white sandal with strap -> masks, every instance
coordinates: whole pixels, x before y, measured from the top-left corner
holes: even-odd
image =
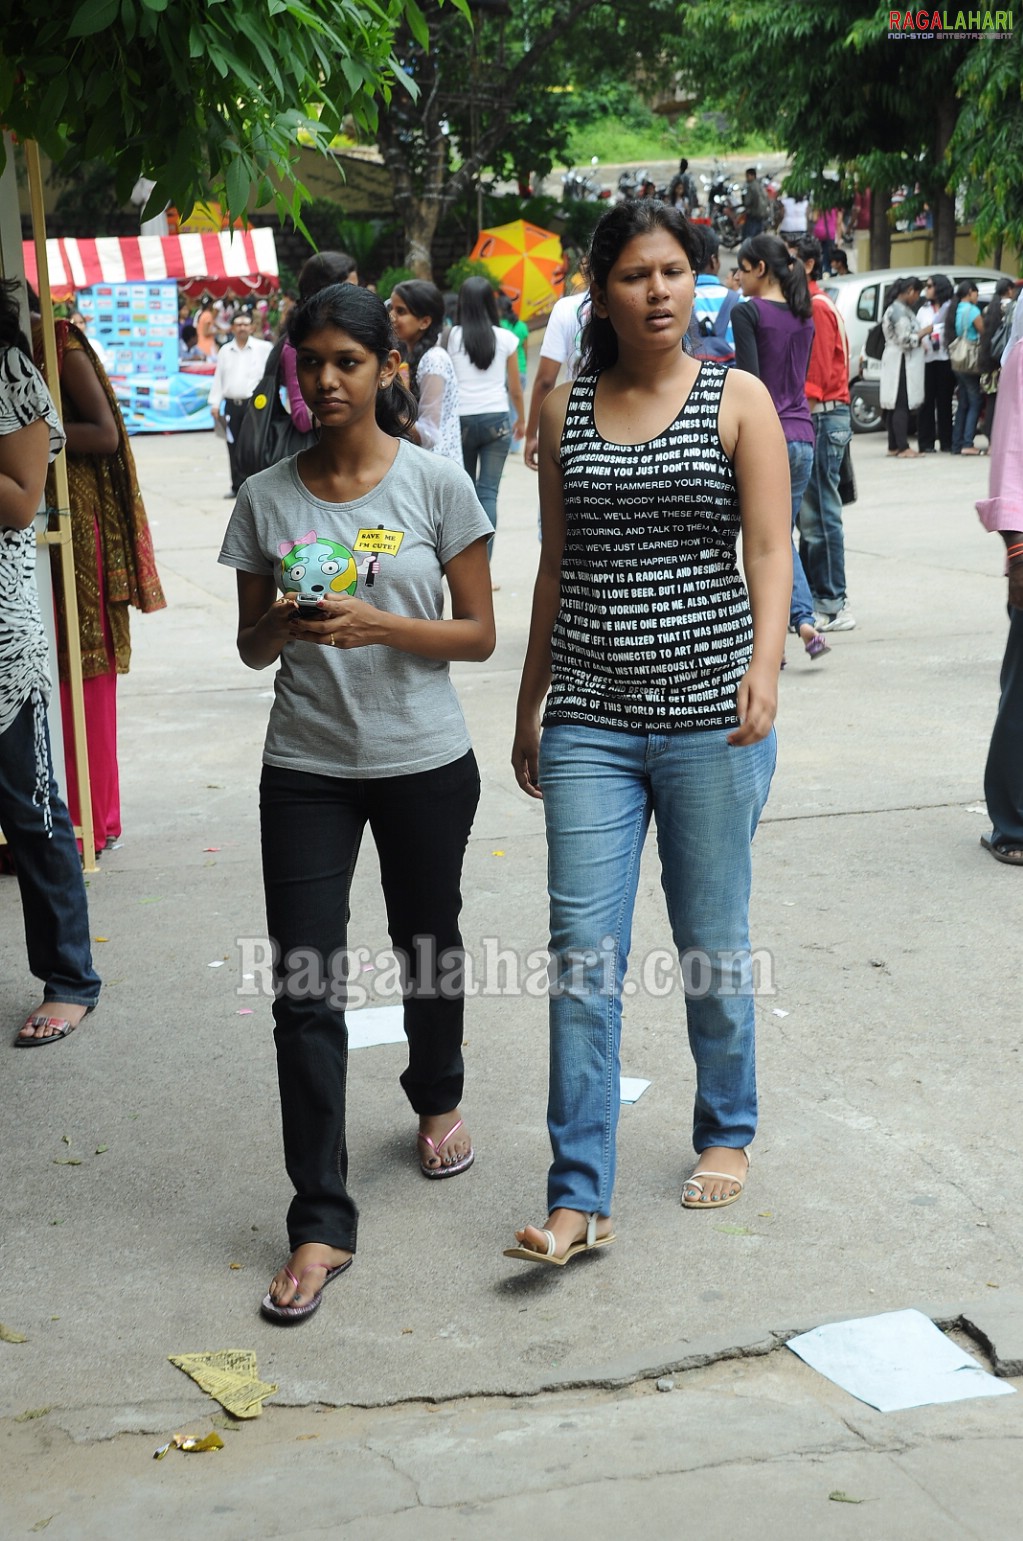
[[[572,1243],[563,1255],[556,1255],[556,1238],[550,1230],[542,1228],[541,1233],[546,1239],[547,1251],[542,1252],[524,1245],[504,1249],[504,1256],[531,1262],[547,1263],[562,1267],[573,1257],[612,1244],[616,1239],[613,1232],[598,1238],[596,1231],[599,1214],[594,1212],[587,1215],[586,1239]]]
[[[725,1207],[737,1201],[741,1197],[745,1183],[745,1178],[739,1178],[733,1174],[699,1168],[683,1184],[681,1200],[682,1207],[690,1209],[709,1210]],[[738,1187],[738,1191],[721,1198],[711,1200],[704,1198],[704,1185],[699,1179],[708,1177],[719,1178]],[[688,1189],[695,1189],[700,1197],[692,1198],[687,1196]],[[750,1162],[748,1153],[742,1152],[746,1156],[748,1177]]]

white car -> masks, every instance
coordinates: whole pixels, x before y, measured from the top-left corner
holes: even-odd
[[[868,358],[862,353],[867,334],[883,313],[885,295],[895,279],[914,273],[923,280],[936,273],[946,274],[954,288],[965,279],[976,283],[982,305],[992,298],[996,281],[1000,278],[1014,276],[999,270],[960,264],[935,264],[927,267],[875,270],[840,276],[824,276],[821,286],[840,311],[846,326],[850,348],[850,392],[852,425],[855,432],[869,432],[881,427],[881,411],[879,405],[880,361]]]

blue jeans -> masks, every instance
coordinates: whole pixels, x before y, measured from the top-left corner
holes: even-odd
[[[478,498],[494,529],[497,524],[497,501],[498,489],[511,442],[508,412],[461,416],[460,421],[464,467],[472,480]],[[492,549],[492,540],[487,548]]]
[[[850,408],[846,403],[836,403],[830,411],[813,413],[815,439],[812,466],[798,517],[800,557],[812,596],[815,610],[830,617],[837,616],[846,602],[843,519],[839,483],[842,461],[852,434]]]
[[[806,441],[787,441],[791,489],[791,510],[792,528],[794,537],[803,496],[810,477],[815,447]],[[793,539],[792,549],[793,563],[793,581],[790,612],[790,628],[796,632],[802,624],[813,624],[813,600],[801,560]]]
[[[697,1070],[693,1144],[698,1151],[715,1144],[744,1149],[756,1129],[754,1006],[748,928],[752,837],[767,796],[776,758],[775,733],[755,745],[735,749],[726,742],[727,730],[641,734],[575,725],[553,725],[542,732],[539,768],[548,838],[548,880],[551,913],[550,1078],[548,1121],[553,1157],[548,1183],[548,1207],[610,1214],[616,1163],[622,1000],[642,846],[654,813],[669,923],[681,965],[689,1038]],[[661,958],[656,980],[643,962],[644,982],[661,992],[668,960]]]
[[[14,858],[22,902],[29,968],[43,983],[43,1000],[94,1007],[99,998],[101,981],[93,968],[86,891],[76,842],[67,808],[60,799],[52,771],[52,761],[44,709],[27,700],[10,726],[0,737],[0,822]],[[52,832],[46,831],[43,810],[35,800],[37,774],[36,711],[43,742]]]
[[[972,448],[982,403],[982,394],[978,376],[954,372],[954,377],[958,390],[958,399],[953,428],[952,453],[958,453],[964,448]]]

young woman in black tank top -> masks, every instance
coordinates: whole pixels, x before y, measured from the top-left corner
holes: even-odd
[[[601,218],[589,256],[593,316],[585,334],[581,377],[548,396],[539,427],[542,548],[512,761],[520,787],[544,802],[548,838],[552,952],[549,1218],[545,1228],[524,1227],[506,1256],[558,1264],[610,1240],[619,1093],[621,1002],[642,844],[655,813],[664,886],[697,1073],[694,1145],[701,1159],[681,1192],[685,1207],[711,1209],[733,1201],[741,1192],[756,1122],[751,955],[748,934],[751,841],[774,771],[778,663],[785,637],[791,580],[787,461],[784,437],[764,386],[753,377],[690,358],[681,347],[691,317],[698,236],[676,210],[646,201],[622,204]],[[736,563],[736,539],[742,532],[745,584]],[[640,984],[646,983],[653,957],[640,962]]]

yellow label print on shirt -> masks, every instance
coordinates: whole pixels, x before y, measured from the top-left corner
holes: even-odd
[[[404,537],[404,533],[379,527],[360,529],[353,548],[357,552],[373,552],[393,556],[397,554]]]

